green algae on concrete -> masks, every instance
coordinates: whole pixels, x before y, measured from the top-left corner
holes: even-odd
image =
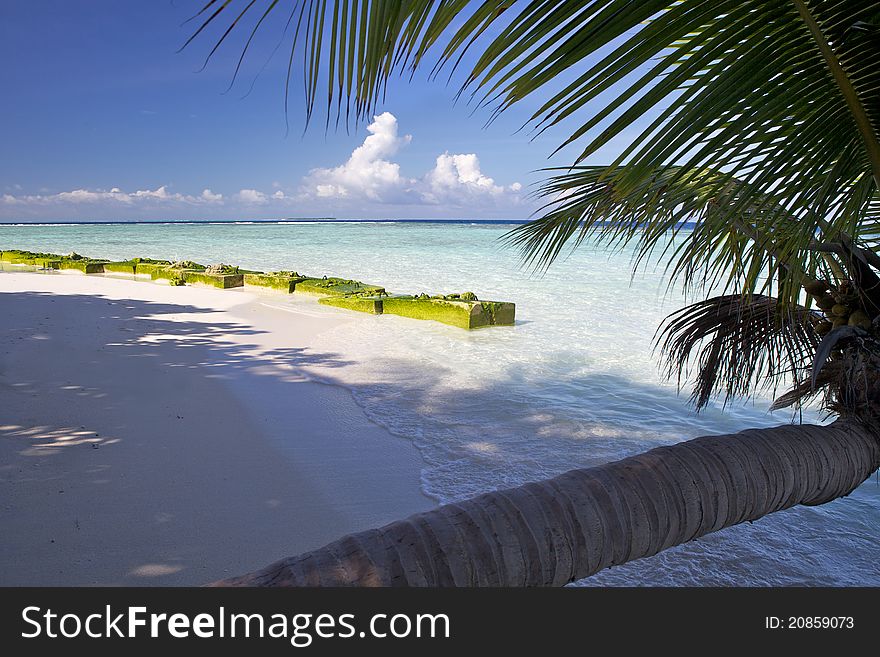
[[[182,270],[180,273],[184,281],[188,284],[203,285],[223,289],[239,287],[243,286],[244,274],[240,273],[216,273],[205,271]]]
[[[208,267],[199,263],[192,261],[186,260],[178,261],[172,262],[170,266],[174,269],[183,270],[205,271]],[[226,267],[225,265],[221,265],[221,267]]]
[[[41,269],[52,269],[56,270],[60,268],[60,264],[61,260],[56,257],[42,258],[35,258],[32,263],[35,266]]]
[[[481,303],[483,312],[489,320],[489,325],[496,326],[510,326],[515,324],[515,304],[510,302],[482,301]]]
[[[159,266],[151,271],[150,278],[154,281],[165,281],[173,286],[182,286],[186,284],[185,274],[186,270],[177,269],[169,266]]]
[[[168,265],[172,264],[170,260],[147,258],[140,257],[132,258],[132,261],[138,264],[161,264]]]
[[[135,276],[142,277],[153,278],[153,274],[159,270],[164,269],[170,266],[171,262],[167,260],[160,260],[148,258],[133,258],[132,261],[135,265]]]
[[[136,272],[138,276],[149,276],[151,280],[169,280],[175,277],[179,272],[179,270],[174,270],[168,265],[150,264],[144,266],[138,265]]]
[[[376,314],[392,314],[417,319],[437,321],[454,326],[467,329],[474,329],[489,326],[514,325],[515,315],[515,304],[508,302],[480,301],[471,293],[430,297],[424,294],[416,297],[388,295],[376,296],[365,295],[329,296],[319,299],[319,303],[345,309]]]
[[[32,258],[28,256],[29,252],[23,252],[16,250],[9,250],[7,251],[0,251],[0,261],[8,264],[23,265],[33,265]]]
[[[139,277],[146,277],[155,280],[158,273],[165,271],[169,268],[169,264],[149,263],[136,263],[135,275]]]
[[[57,262],[58,267],[52,267],[62,270],[69,270],[78,271],[85,274],[96,274],[103,273],[104,269],[103,266],[106,261],[81,258],[83,259],[63,259]]]
[[[325,277],[321,279],[308,278],[296,284],[295,291],[329,296],[366,295],[381,295],[385,293],[384,287],[367,284],[357,281],[332,277]]]
[[[137,273],[142,273],[149,270],[151,279],[155,281],[162,280],[168,281],[173,285],[193,284],[225,289],[243,286],[243,274],[235,267],[220,265],[209,267],[190,261],[179,261],[171,264],[161,264],[151,263],[144,265],[138,264]]]
[[[60,259],[61,257],[54,254],[44,253],[38,253],[27,251],[12,249],[14,250],[4,250],[0,251],[0,261],[12,264],[33,264],[32,261],[38,257],[44,257],[46,258],[53,257]]]
[[[184,272],[205,272],[206,266],[190,261],[178,261],[171,263],[164,261],[152,261],[150,262],[138,262],[137,271],[137,275],[144,275],[148,274],[152,280],[166,280],[178,285],[182,284],[185,279]]]
[[[155,280],[154,277],[159,272],[168,268],[168,264],[145,263],[143,264],[137,263],[135,273],[139,277],[147,277]]]
[[[59,268],[54,264],[66,257],[57,254],[25,251],[21,250],[8,250],[4,251],[0,251],[0,262],[4,262],[10,264],[35,266],[48,269],[55,269]]]
[[[119,261],[115,262],[105,262],[103,268],[104,273],[117,273],[122,274],[135,275],[137,266],[136,261]]]
[[[198,284],[224,289],[245,285],[262,287],[289,293],[296,291],[320,295],[319,303],[335,307],[375,314],[391,314],[417,319],[432,320],[467,329],[495,326],[513,325],[515,320],[515,304],[510,302],[481,301],[471,292],[432,296],[425,294],[414,296],[397,295],[389,296],[383,287],[335,277],[309,278],[290,271],[256,272],[220,264],[209,267],[190,261],[172,261],[143,258],[112,262],[84,257],[75,253],[64,255],[16,250],[0,250],[0,263],[37,267],[80,271],[88,274],[105,272],[132,274],[149,277],[153,280],[167,280],[171,285]]]
[[[307,278],[293,272],[271,272],[267,273],[257,272],[244,272],[244,285],[264,288],[285,293],[293,293],[297,284]]]
[[[67,255],[17,250],[0,251],[0,261],[16,264],[36,266],[48,269],[74,270],[89,274],[102,273],[105,260],[87,258],[74,253]]]
[[[350,310],[375,314],[383,314],[383,301],[384,297],[376,296],[327,296],[319,299],[319,303],[331,306]]]
[[[510,325],[514,323],[515,303],[471,300],[437,297],[432,298],[424,294],[417,297],[388,297],[383,302],[383,313],[397,315],[415,319],[432,320],[466,329],[472,329],[496,325]]]

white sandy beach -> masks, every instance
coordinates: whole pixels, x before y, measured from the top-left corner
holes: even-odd
[[[318,311],[309,303],[283,308],[271,297],[244,291],[165,286],[153,283],[98,276],[0,272],[0,585],[197,585],[264,566],[277,559],[316,547],[347,533],[382,524],[433,506],[420,490],[421,457],[412,445],[370,422],[345,389],[308,381],[298,370],[299,364],[332,363],[337,355],[309,349],[314,336],[358,317]]]

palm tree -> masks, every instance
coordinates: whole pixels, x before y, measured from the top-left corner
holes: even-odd
[[[302,62],[309,119],[320,97],[326,100],[327,121],[359,120],[372,114],[390,76],[435,60],[435,70],[467,68],[461,91],[496,114],[535,94],[544,100],[528,123],[538,134],[554,126],[578,125],[559,147],[577,146],[579,153],[569,168],[550,170],[537,195],[545,200],[539,218],[506,235],[530,265],[547,268],[564,249],[590,237],[613,244],[635,244],[638,264],[658,255],[668,261],[669,273],[693,295],[722,289],[668,317],[656,336],[670,375],[691,384],[698,409],[720,394],[725,401],[789,381],[792,387],[773,404],[779,409],[818,396],[837,420],[828,426],[794,425],[691,440],[606,465],[448,505],[378,529],[349,536],[316,551],[285,560],[225,584],[559,585],[795,504],[820,504],[848,494],[880,466],[880,253],[880,4],[863,0],[756,0],[414,1],[402,2],[207,0],[192,38],[222,27],[210,55],[252,18],[241,58],[270,16],[284,15],[291,33],[289,84],[295,63]],[[611,164],[587,167],[586,160],[633,125],[647,125]]]

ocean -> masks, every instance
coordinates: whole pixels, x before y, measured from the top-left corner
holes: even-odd
[[[369,418],[413,443],[425,459],[421,484],[426,494],[442,503],[617,459],[661,445],[706,434],[730,432],[792,421],[791,412],[769,413],[769,392],[749,402],[718,403],[698,414],[688,405],[688,394],[662,378],[651,338],[663,317],[686,303],[680,291],[669,289],[661,265],[632,274],[632,253],[586,243],[540,275],[523,268],[516,252],[502,246],[498,239],[515,225],[503,222],[293,221],[278,222],[193,222],[0,225],[0,248],[17,248],[121,259],[140,256],[227,263],[260,270],[289,269],[312,275],[334,275],[384,285],[389,291],[404,293],[475,292],[480,299],[512,301],[517,304],[517,325],[469,332],[439,324],[389,316],[361,316],[326,333],[312,346],[314,353],[334,353],[332,368],[323,358],[301,367],[313,379],[348,387]],[[880,484],[874,476],[849,497],[815,508],[799,507],[720,532],[646,559],[607,570],[580,583],[584,585],[752,585],[880,586]],[[821,411],[805,410],[804,421],[823,422]],[[345,312],[315,304],[314,313]]]

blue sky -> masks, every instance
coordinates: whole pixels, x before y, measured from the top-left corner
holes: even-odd
[[[0,108],[0,134],[4,155],[0,163],[0,221],[200,219],[301,217],[314,216],[428,218],[527,218],[536,206],[526,196],[540,166],[569,164],[571,153],[546,159],[565,134],[552,132],[532,142],[527,132],[516,132],[535,104],[512,110],[486,128],[487,111],[453,102],[457,86],[427,79],[427,72],[392,83],[373,123],[326,133],[320,120],[304,133],[304,110],[301,95],[291,94],[288,133],[283,106],[284,49],[266,63],[282,26],[274,25],[248,59],[235,87],[226,93],[239,52],[240,40],[221,51],[205,70],[200,70],[211,41],[205,40],[177,53],[194,26],[181,24],[201,7],[199,0],[160,0],[153,2],[32,0],[0,3],[0,80],[5,96]]]

